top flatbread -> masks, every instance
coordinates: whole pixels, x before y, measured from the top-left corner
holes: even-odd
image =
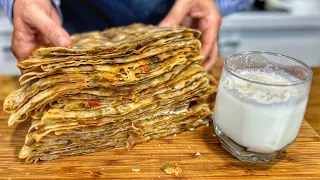
[[[32,57],[44,55],[77,55],[108,54],[117,52],[121,51],[125,54],[133,52],[135,50],[140,48],[165,37],[171,36],[183,33],[192,33],[195,38],[197,38],[200,36],[200,32],[195,30],[177,26],[178,27],[165,27],[161,28],[154,26],[150,25],[136,24],[132,24],[132,25],[108,29],[104,31],[100,32],[97,31],[93,32],[84,33],[73,35],[72,38],[73,44],[66,48],[60,47],[44,48],[40,48],[33,53]]]

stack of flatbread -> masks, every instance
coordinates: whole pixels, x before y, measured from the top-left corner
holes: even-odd
[[[92,32],[72,35],[73,44],[67,48],[57,47],[39,48],[26,60],[18,64],[19,68],[25,72],[20,78],[21,88],[11,93],[4,102],[4,110],[11,113],[8,123],[10,126],[17,122],[31,120],[31,126],[26,136],[25,143],[20,152],[19,157],[25,159],[27,163],[36,162],[40,160],[50,160],[69,156],[78,155],[119,147],[125,147],[129,149],[135,144],[181,132],[208,123],[212,114],[214,97],[216,90],[216,82],[199,64],[203,59],[200,53],[199,32],[194,30],[181,27],[161,28],[155,26],[139,24],[134,24],[129,26],[114,28],[99,32]]]

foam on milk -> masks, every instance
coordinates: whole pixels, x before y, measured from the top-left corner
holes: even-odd
[[[216,103],[214,117],[214,122],[224,134],[241,146],[246,147],[248,151],[263,153],[271,153],[280,150],[294,141],[298,133],[304,114],[308,97],[302,95],[306,89],[304,85],[300,84],[293,86],[269,86],[257,83],[253,83],[225,73],[220,82]],[[236,71],[240,76],[264,83],[279,84],[288,84],[293,81],[300,81],[299,79],[280,69],[260,68],[262,69],[248,69]]]

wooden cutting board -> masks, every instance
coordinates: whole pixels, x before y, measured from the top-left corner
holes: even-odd
[[[20,149],[23,144],[25,135],[29,127],[29,123],[22,123],[9,128],[7,125],[8,114],[1,112],[0,115],[0,179],[85,179],[89,178],[118,179],[198,179],[256,179],[260,178],[267,179],[320,179],[320,138],[305,120],[303,123],[299,137],[295,143],[284,153],[271,164],[259,164],[245,163],[236,159],[228,153],[222,148],[218,139],[214,134],[212,126],[206,127],[205,126],[184,133],[158,140],[153,140],[143,144],[136,145],[132,150],[128,151],[124,149],[117,149],[85,155],[27,165],[17,157]],[[177,163],[180,168],[184,171],[176,177],[164,174],[160,169],[163,162],[168,162],[173,164]],[[141,169],[137,173],[131,169]],[[201,155],[195,155],[198,151]]]
[[[19,124],[12,127],[7,127],[7,120],[9,115],[1,111],[4,98],[11,92],[18,87],[17,77],[5,76],[0,76],[0,179],[88,179],[90,178],[113,179],[195,179],[199,180],[206,179],[286,179],[290,180],[295,179],[320,179],[320,137],[306,121],[303,122],[299,137],[295,143],[284,153],[271,164],[258,164],[244,163],[236,159],[224,150],[221,146],[217,137],[213,136],[213,126],[201,127],[195,130],[158,140],[153,140],[144,144],[136,145],[132,150],[116,149],[108,151],[89,154],[87,155],[27,165],[18,158],[19,151],[24,142],[24,137],[30,124],[26,123]],[[306,113],[307,118],[314,119],[314,122],[319,121],[319,101],[318,94],[319,90],[317,82],[320,78],[319,73],[314,75],[310,98],[308,108],[312,107],[312,113]],[[182,168],[183,172],[177,177],[165,174],[159,169],[164,162],[168,162],[173,164],[178,163],[178,166]],[[215,67],[213,74],[218,79],[222,69],[222,60],[220,60]],[[140,169],[140,172],[133,172],[132,169]],[[313,69],[315,73],[320,72],[318,67],[317,71]],[[199,156],[195,155],[198,151],[201,155]]]

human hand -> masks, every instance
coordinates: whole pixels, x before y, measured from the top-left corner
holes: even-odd
[[[204,56],[204,60],[202,63],[205,69],[210,70],[217,60],[218,56],[218,45],[217,40],[220,24],[221,26],[221,16],[213,0],[176,0],[176,1],[170,11],[165,18],[161,21],[159,25],[160,27],[180,25],[191,28],[197,29],[201,31],[202,35],[200,39],[202,43],[202,49],[200,54]]]
[[[19,61],[25,60],[30,54],[33,50],[43,45],[47,45],[52,44],[55,46],[62,46],[66,47],[72,43],[69,34],[63,29],[61,25],[61,21],[58,14],[56,10],[53,6],[50,0],[15,0],[13,10],[13,23],[14,29],[12,39],[12,44],[11,49],[13,53]]]

